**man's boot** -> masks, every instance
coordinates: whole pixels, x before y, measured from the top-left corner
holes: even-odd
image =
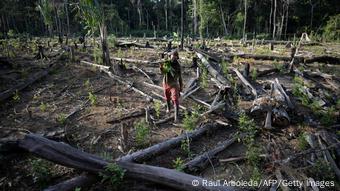
[[[171,105],[171,104],[170,100],[167,100],[167,108],[166,113],[170,113]]]
[[[177,123],[178,122],[179,110],[179,106],[180,105],[176,104],[174,106],[175,113],[174,118],[174,123]]]

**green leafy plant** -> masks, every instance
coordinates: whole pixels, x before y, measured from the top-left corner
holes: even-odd
[[[241,131],[241,132],[245,133],[245,135],[243,139],[243,142],[247,145],[252,145],[255,139],[255,136],[258,130],[254,121],[254,120],[249,118],[246,114],[242,113],[239,118],[239,127]]]
[[[45,112],[47,108],[47,104],[43,102],[41,102],[39,107],[42,112]]]
[[[228,62],[227,62],[224,60],[222,60],[221,65],[222,71],[224,75],[224,76],[228,76],[228,72],[229,72],[228,68],[229,66]]]
[[[18,90],[16,90],[12,98],[13,98],[14,101],[19,101],[20,100],[20,96]]]
[[[47,183],[52,175],[53,175],[51,170],[50,170],[53,164],[47,160],[35,158],[36,159],[31,159],[28,161],[31,169],[31,175],[33,178],[34,182],[36,182],[40,185],[39,186],[43,187],[47,185]]]
[[[187,131],[191,131],[195,128],[197,123],[199,119],[199,113],[196,111],[191,112],[191,114],[189,114],[186,110],[185,115],[183,121],[183,128]]]
[[[157,118],[159,118],[160,117],[162,104],[160,101],[156,100],[154,102],[154,107],[156,114]]]
[[[327,180],[331,181],[332,180],[336,180],[336,177],[334,172],[330,165],[325,161],[321,159],[318,159],[313,166],[308,169],[308,171],[313,177],[318,179],[319,180]]]
[[[203,88],[209,87],[208,86],[208,71],[203,65],[201,68],[202,72],[200,76],[200,81]]]
[[[297,139],[298,141],[298,147],[300,150],[304,150],[308,147],[308,143],[305,136],[305,133],[301,133],[298,137]]]
[[[84,83],[85,88],[89,91],[91,91],[91,88],[90,79],[87,79]]]
[[[334,117],[335,109],[334,107],[334,106],[327,109],[326,110],[326,111],[321,113],[321,123],[324,125],[328,126],[334,123]]]
[[[97,103],[97,96],[92,93],[93,92],[88,92],[88,100],[90,100],[91,105],[96,105]]]
[[[66,115],[62,113],[63,114],[61,114],[58,116],[57,116],[56,120],[59,124],[64,125],[66,121]]]
[[[180,172],[183,172],[184,168],[184,161],[179,157],[178,157],[174,160],[173,161],[173,168]]]
[[[254,68],[253,67],[251,74],[252,80],[255,81],[257,77],[257,70]]]
[[[137,145],[141,147],[145,146],[148,142],[150,135],[151,132],[149,127],[147,123],[143,120],[141,120],[134,125],[136,133],[136,137],[135,137]]]
[[[187,158],[191,158],[192,154],[190,147],[191,141],[188,137],[187,139],[183,139],[181,142],[181,150],[185,152],[185,154],[189,157]]]
[[[111,185],[115,187],[116,188],[118,188],[121,184],[123,180],[125,174],[125,170],[121,168],[121,167],[114,163],[109,163],[105,168],[104,172],[99,174],[102,178],[102,182],[109,181]]]
[[[75,191],[81,191],[81,188],[77,187],[76,189],[75,187]]]
[[[275,69],[277,69],[279,72],[280,73],[282,74],[284,71],[284,64],[281,64],[275,60],[274,60],[273,64]]]

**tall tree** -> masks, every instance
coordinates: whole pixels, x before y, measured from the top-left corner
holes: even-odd
[[[244,17],[243,32],[243,40],[246,40],[246,29],[247,15],[247,8],[248,10],[247,5],[247,0],[244,0]]]
[[[184,8],[185,0],[182,0],[181,5],[181,43],[180,47],[182,51],[183,50],[184,42],[184,14],[185,16],[184,12]]]

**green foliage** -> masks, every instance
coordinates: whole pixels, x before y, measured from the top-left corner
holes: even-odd
[[[276,69],[282,74],[284,71],[284,64],[279,64],[279,61],[278,63],[275,59],[273,63],[275,69]]]
[[[307,94],[304,90],[303,91],[305,85],[302,78],[300,77],[295,76],[293,80],[293,84],[292,91],[293,95],[299,98],[304,106],[310,106],[308,105],[312,102],[309,98]]]
[[[255,68],[253,68],[251,74],[252,80],[255,81],[257,77],[257,69]]]
[[[188,137],[187,139],[183,139],[181,142],[181,150],[189,157],[187,158],[191,158],[192,154],[190,147],[191,141]]]
[[[31,175],[33,178],[35,180],[33,181],[38,183],[40,187],[43,187],[47,185],[47,183],[52,175],[53,175],[51,170],[50,170],[53,164],[50,162],[46,160],[36,158],[38,159],[31,159],[28,161],[31,169]]]
[[[154,107],[156,114],[157,118],[161,117],[160,116],[162,104],[160,101],[156,100],[154,102]]]
[[[39,107],[42,112],[45,112],[47,108],[47,104],[43,102],[41,102]]]
[[[84,29],[87,30],[87,35],[92,36],[98,30],[98,26],[99,28],[101,22],[103,22],[103,17],[102,12],[100,9],[99,2],[98,4],[97,0],[80,0],[79,3],[78,8],[79,12],[78,12],[84,26],[85,26]]]
[[[81,191],[81,188],[77,187],[76,189],[75,187],[75,191]]]
[[[121,184],[123,180],[125,174],[125,170],[121,168],[121,167],[114,163],[110,163],[105,167],[105,171],[103,173],[99,173],[99,174],[102,178],[102,182],[109,181],[112,186],[117,189]]]
[[[242,132],[246,134],[243,139],[243,142],[247,145],[252,145],[255,139],[255,134],[256,136],[257,130],[258,130],[254,121],[254,120],[249,118],[246,114],[242,113],[239,118],[239,127],[241,131]]]
[[[136,137],[135,137],[137,145],[140,147],[142,147],[146,145],[147,144],[150,137],[150,133],[151,133],[149,126],[144,120],[141,120],[134,125],[136,133]]]
[[[93,92],[88,92],[88,100],[90,100],[91,105],[96,105],[97,103],[97,96],[92,93]]]
[[[208,70],[203,66],[202,67],[201,66],[202,72],[200,76],[200,81],[203,88],[209,87],[208,86]]]
[[[16,90],[12,98],[13,100],[17,102],[18,101],[20,100],[20,96],[18,90]]]
[[[44,22],[48,27],[52,27],[53,23],[53,7],[49,0],[40,0],[38,5],[37,8],[40,12],[44,20]]]
[[[56,119],[56,120],[59,124],[64,125],[66,121],[66,115],[62,113],[63,114],[59,114]]]
[[[173,168],[180,172],[183,172],[184,166],[184,161],[179,157],[177,157],[176,160],[173,160]]]
[[[252,180],[254,182],[259,182],[257,183],[261,182],[262,176],[262,174],[260,170],[257,166],[253,166],[252,172],[250,180]]]
[[[221,65],[222,71],[224,75],[224,76],[228,76],[228,70],[229,72],[228,68],[229,66],[228,62],[227,62],[224,60],[222,60]]]
[[[96,45],[93,50],[93,55],[95,63],[101,65],[103,64],[102,56],[102,52],[101,49],[99,49]]]
[[[298,147],[300,150],[304,150],[308,148],[308,143],[306,139],[305,133],[301,133],[298,137],[297,139],[298,141]]]
[[[331,41],[336,40],[334,41],[339,41],[340,39],[340,29],[339,31],[340,25],[340,14],[337,14],[337,15],[330,17],[330,18],[327,22],[326,26],[323,29],[323,38],[326,40]]]
[[[331,181],[332,180],[336,180],[336,177],[334,171],[328,163],[322,159],[318,159],[313,166],[309,168],[309,172],[312,176],[313,177],[318,180],[327,180]]]
[[[322,124],[328,126],[334,123],[335,122],[334,118],[335,108],[333,107],[329,107],[331,108],[326,109],[326,111],[321,113],[321,120],[320,120]]]
[[[197,123],[199,119],[199,113],[196,111],[191,112],[191,114],[189,114],[186,110],[185,115],[185,116],[183,120],[183,128],[188,131],[192,131],[196,126]]]
[[[11,38],[15,37],[15,33],[14,30],[10,29],[7,33],[8,37]]]
[[[87,91],[91,91],[91,88],[90,79],[87,79],[84,83],[84,85],[87,90]]]

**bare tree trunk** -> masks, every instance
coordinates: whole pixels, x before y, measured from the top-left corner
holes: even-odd
[[[285,30],[285,34],[284,35],[287,40],[287,29],[288,25],[289,11],[289,4],[290,0],[287,0],[286,9],[286,15]]]
[[[184,33],[183,35],[184,31],[184,6],[185,0],[182,0],[181,5],[181,43],[180,47],[182,51],[183,50],[184,38]]]
[[[168,31],[168,0],[165,0],[164,10],[165,12],[165,19],[166,31]]]
[[[229,35],[228,34],[227,28],[224,15],[222,8],[221,2],[219,2],[220,11],[222,23],[223,23],[225,36]]]
[[[111,66],[110,56],[109,54],[109,50],[107,44],[107,28],[105,24],[101,24],[100,27],[100,36],[102,48],[102,57],[104,65],[109,66]]]
[[[273,8],[273,0],[271,0],[271,7],[270,11],[269,24],[269,29],[268,33],[270,33],[272,30],[272,22]]]
[[[273,31],[272,35],[273,41],[275,39],[276,27],[276,16],[277,4],[277,0],[274,0],[274,6],[273,21]]]
[[[246,40],[245,37],[246,24],[247,20],[247,0],[244,0],[244,9],[245,13],[244,17],[243,32],[243,40]]]
[[[141,0],[138,0],[137,3],[137,10],[139,18],[139,27],[141,30],[142,24],[142,7]]]
[[[317,3],[317,2],[313,4],[312,0],[309,0],[309,4],[311,5],[311,11],[310,26],[311,31],[312,30],[313,24],[314,9]]]
[[[195,37],[197,34],[197,29],[198,25],[197,14],[197,0],[193,0],[193,10],[194,8],[193,13],[193,21],[194,27],[193,25],[193,30]]]
[[[67,25],[67,30],[66,41],[66,45],[68,45],[68,40],[70,32],[69,16],[68,7],[68,0],[65,0],[65,10]]]

